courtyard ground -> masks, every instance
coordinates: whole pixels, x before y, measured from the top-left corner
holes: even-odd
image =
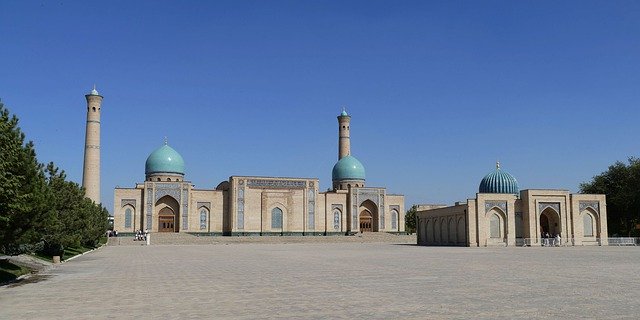
[[[267,318],[344,319],[496,319],[564,318],[571,319],[636,319],[640,313],[640,247],[489,248],[421,247],[406,243],[372,242],[281,243],[271,240],[267,243],[224,242],[216,244],[182,245],[130,245],[108,246],[49,269],[27,280],[0,288],[0,319],[104,319],[108,318],[129,319],[263,319]]]

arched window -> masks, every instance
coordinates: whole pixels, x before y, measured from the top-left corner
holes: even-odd
[[[427,242],[427,232],[429,225],[428,220],[424,220],[417,219],[419,223],[417,224],[419,227],[418,231],[419,237],[419,243],[422,244],[426,244]]]
[[[584,232],[583,233],[585,237],[593,237],[593,218],[590,214],[585,212],[583,215],[583,228]]]
[[[339,231],[340,230],[341,220],[341,214],[340,210],[336,209],[334,211],[333,227],[335,231]]]
[[[200,212],[200,230],[206,230],[207,228],[207,210],[204,208],[202,208]]]
[[[391,228],[392,230],[396,230],[398,228],[397,223],[398,217],[398,213],[396,210],[392,210],[391,213]]]
[[[434,223],[433,221],[429,220],[427,220],[426,225],[426,242],[430,244],[434,242],[434,234],[435,232],[433,227]]]
[[[307,221],[309,230],[314,230],[315,228],[315,191],[314,189],[310,189],[309,191],[308,189],[308,217]]]
[[[279,208],[277,207],[272,210],[271,215],[271,228],[274,229],[282,229],[283,221],[283,211]]]
[[[459,243],[463,243],[465,240],[466,242],[466,230],[465,223],[463,218],[459,218],[458,220],[457,227],[457,242]]]
[[[449,243],[456,243],[457,241],[457,236],[456,232],[457,232],[455,221],[455,219],[451,218],[448,223],[449,227],[448,228],[448,239]]]
[[[490,238],[501,238],[501,229],[500,224],[501,226],[501,220],[499,216],[497,214],[493,213],[490,218]]]
[[[127,228],[131,228],[132,220],[132,212],[131,208],[127,208],[125,211],[125,218],[124,227]]]

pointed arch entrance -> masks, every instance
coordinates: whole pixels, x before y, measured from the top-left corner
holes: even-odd
[[[167,195],[161,198],[156,202],[155,209],[157,213],[157,222],[158,220],[157,231],[160,232],[179,232],[179,205],[177,201],[172,197]]]
[[[595,212],[590,208],[589,208],[581,213],[583,229],[582,227],[583,237],[595,237],[599,234],[598,230],[599,228],[597,223],[597,219],[593,218],[597,216]]]
[[[379,228],[378,227],[378,210],[376,204],[370,200],[366,200],[360,205],[359,210],[359,226],[360,232],[377,232]]]
[[[497,207],[494,207],[486,213],[487,223],[486,245],[506,245],[507,225],[507,216],[505,212],[501,209]]]
[[[541,238],[549,237],[553,237],[557,234],[561,234],[560,222],[560,218],[558,213],[554,209],[550,208],[546,208],[540,215],[539,224],[540,222]]]

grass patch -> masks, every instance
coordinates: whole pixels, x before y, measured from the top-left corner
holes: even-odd
[[[64,254],[62,258],[62,260],[66,260],[72,257],[94,249],[95,248],[89,247],[79,246],[81,247],[70,247],[65,249]]]
[[[25,267],[19,266],[12,263],[7,260],[0,260],[0,284],[9,281],[14,280],[20,276],[31,272],[31,270]]]
[[[94,247],[78,246],[80,247],[68,247],[64,249],[64,254],[61,258],[62,261],[66,260],[72,257],[86,252],[95,249]],[[33,256],[40,259],[48,262],[52,262],[53,257],[45,254],[42,252],[37,252],[30,254]],[[99,247],[107,243],[108,239],[107,237],[101,237],[96,248]]]
[[[48,256],[41,252],[35,252],[28,255],[30,255],[44,261],[51,262],[52,262],[52,257],[50,256]]]

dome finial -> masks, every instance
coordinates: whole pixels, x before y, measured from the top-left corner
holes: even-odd
[[[343,104],[342,109],[341,116],[348,116],[348,113],[346,112],[346,108]]]
[[[99,95],[98,91],[96,90],[96,86],[94,83],[93,88],[90,92],[89,94],[92,95]]]
[[[168,140],[166,135],[164,138],[164,145],[168,145]]]
[[[519,190],[517,181],[512,175],[505,171],[501,170],[499,161],[496,161],[496,170],[488,174],[484,177],[480,183],[479,189],[479,193],[491,193],[514,194],[518,195]]]

